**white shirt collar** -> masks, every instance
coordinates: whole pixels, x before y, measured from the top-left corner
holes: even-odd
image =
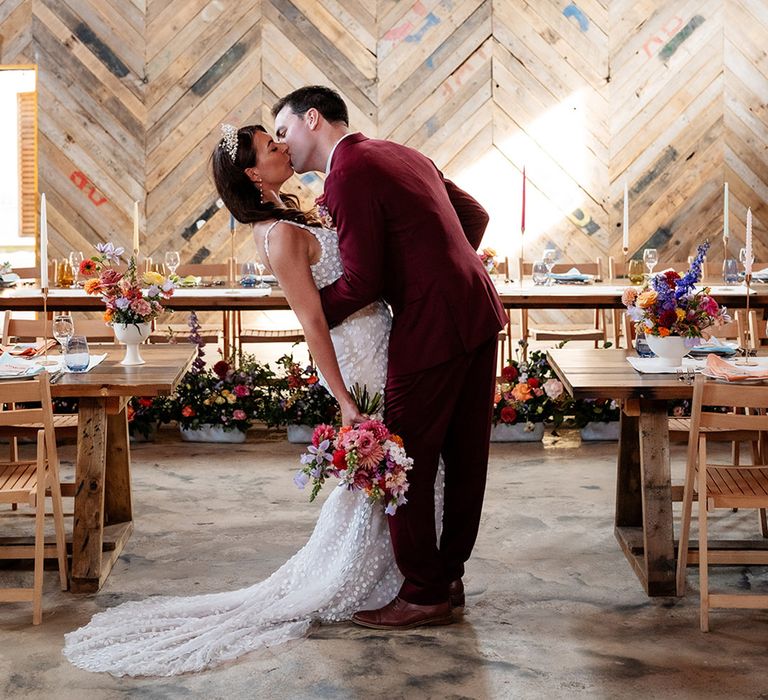
[[[328,175],[330,171],[332,159],[336,149],[340,142],[345,138],[353,134],[352,132],[348,132],[339,139],[334,145],[328,157],[325,170],[326,175]]]

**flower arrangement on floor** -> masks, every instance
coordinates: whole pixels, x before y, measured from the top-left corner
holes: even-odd
[[[131,397],[126,408],[129,433],[131,437],[146,440],[151,440],[160,424],[170,421],[171,409],[169,397]]]
[[[84,286],[86,293],[100,296],[106,305],[104,320],[110,324],[136,325],[149,322],[158,316],[164,309],[161,301],[169,299],[173,295],[174,285],[172,281],[157,272],[144,272],[140,279],[136,266],[135,257],[129,257],[126,272],[121,272],[116,267],[120,262],[124,251],[123,247],[116,247],[111,243],[103,243],[96,246],[98,253],[82,261],[78,272],[86,278]]]
[[[175,419],[182,430],[199,430],[204,426],[220,426],[226,433],[236,430],[246,432],[254,419],[258,418],[276,400],[273,394],[274,374],[268,366],[257,362],[253,356],[241,354],[231,363],[221,359],[210,367],[205,363],[205,342],[200,334],[200,325],[196,314],[192,312],[188,321],[190,329],[189,339],[197,348],[197,353],[190,369],[180,382],[170,401],[169,418]]]
[[[332,394],[320,384],[316,368],[312,366],[303,366],[295,362],[292,355],[284,355],[277,360],[278,370],[273,376],[273,387],[276,400],[263,411],[260,417],[270,427],[289,425],[306,425],[313,426],[325,423],[332,423],[336,420],[339,409],[338,404]]]
[[[701,267],[710,243],[706,242],[698,247],[697,254],[689,269],[682,277],[675,270],[667,270],[652,276],[641,290],[630,287],[623,292],[622,300],[631,319],[635,322],[638,332],[643,331],[648,335],[662,337],[677,336],[690,339],[688,346],[697,345],[704,329],[714,325],[723,325],[731,320],[725,307],[721,307],[710,295],[710,288],[705,287],[696,291],[695,287],[701,278]]]
[[[314,500],[325,480],[333,476],[341,479],[340,485],[350,490],[361,490],[373,502],[383,502],[387,515],[394,515],[398,507],[408,502],[405,495],[408,489],[407,472],[412,468],[413,460],[407,456],[400,437],[391,433],[380,420],[368,420],[354,427],[343,427],[338,430],[329,425],[321,424],[315,428],[311,443],[300,459],[302,466],[293,479],[302,490],[311,480],[312,486],[310,501]]]
[[[612,399],[580,399],[572,402],[571,409],[574,420],[575,427],[582,428],[592,422],[614,422],[620,419],[621,408],[618,402]]]
[[[515,359],[502,369],[501,380],[497,382],[493,414],[493,424],[509,424],[526,423],[526,430],[533,431],[535,423],[552,420],[556,427],[562,423],[571,403],[570,397],[548,363],[544,351],[531,351],[526,361]]]
[[[497,252],[494,248],[488,247],[484,247],[478,254],[483,265],[489,274],[493,274],[497,272],[498,267],[496,258],[497,256]]]

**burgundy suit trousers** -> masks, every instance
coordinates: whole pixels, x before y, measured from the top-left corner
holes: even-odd
[[[403,438],[406,451],[414,460],[414,467],[409,473],[408,503],[400,507],[389,522],[396,562],[405,579],[399,595],[408,602],[425,605],[440,603],[447,599],[449,582],[462,576],[477,536],[485,488],[494,390],[497,340],[495,336],[474,350],[431,368],[411,374],[387,377],[385,419],[389,428]],[[434,501],[434,484],[441,454],[445,465],[445,493],[442,536],[438,545],[436,537]]]

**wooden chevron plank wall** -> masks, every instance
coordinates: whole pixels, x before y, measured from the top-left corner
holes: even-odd
[[[220,261],[231,252],[227,213],[218,207],[207,163],[221,123],[272,122],[268,109],[280,95],[305,83],[330,83],[348,99],[353,128],[418,147],[487,206],[493,218],[485,241],[511,256],[536,257],[547,243],[555,242],[570,261],[621,254],[621,192],[626,181],[631,195],[630,255],[651,244],[661,250],[662,261],[685,259],[704,237],[713,239],[712,258],[722,258],[722,184],[729,181],[733,256],[742,240],[746,207],[754,209],[757,257],[767,260],[768,95],[768,4],[763,0],[404,0],[4,0],[0,5],[1,62],[39,64],[40,190],[48,193],[51,248],[56,255],[106,239],[129,243],[133,200],[142,202],[142,248],[150,254],[177,247],[187,261]],[[321,177],[306,173],[291,185],[309,203],[322,189]],[[522,167],[528,175],[525,241],[520,234]],[[253,248],[243,226],[236,235],[237,256],[246,258]]]

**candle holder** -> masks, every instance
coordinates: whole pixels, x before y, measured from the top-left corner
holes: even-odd
[[[38,364],[48,367],[55,365],[60,365],[58,361],[50,359],[48,353],[48,335],[47,331],[48,315],[47,311],[48,291],[49,291],[47,286],[42,288],[43,300],[43,337],[44,357],[42,360],[38,360]]]
[[[747,298],[746,299],[746,324],[749,328],[750,298],[750,289],[752,274],[750,273],[745,274],[745,281]],[[735,361],[735,365],[749,366],[757,363],[752,361],[752,356],[747,348],[743,358],[740,358]]]

